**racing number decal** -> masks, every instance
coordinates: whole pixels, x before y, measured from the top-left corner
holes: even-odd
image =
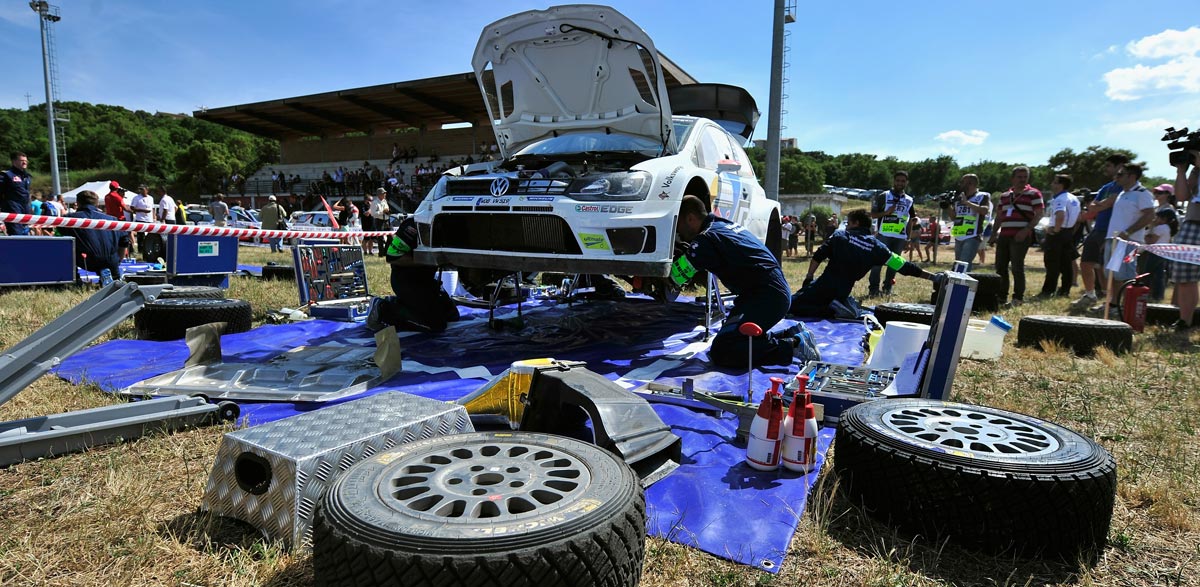
[[[740,223],[744,223],[749,213],[748,206],[743,206],[743,200],[748,199],[749,193],[742,190],[740,176],[731,172],[717,174],[712,183],[711,193],[715,194],[713,205],[713,214]]]

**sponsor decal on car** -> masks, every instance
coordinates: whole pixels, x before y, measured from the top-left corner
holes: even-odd
[[[683,170],[683,166],[677,166],[665,177],[663,182],[660,187],[664,189],[669,188],[672,184],[679,171]]]
[[[580,239],[586,249],[605,250],[611,250],[604,235],[589,233],[579,233]]]
[[[456,196],[450,198],[451,201],[460,202],[470,201],[474,201],[476,197],[470,196]]]
[[[601,213],[624,214],[633,212],[633,208],[629,206],[603,205],[590,205],[580,204],[575,206],[575,211],[583,213]]]
[[[510,203],[511,198],[482,198],[478,200],[477,205],[505,205]]]
[[[524,196],[520,198],[520,200],[534,202],[552,202],[557,199],[553,196]]]

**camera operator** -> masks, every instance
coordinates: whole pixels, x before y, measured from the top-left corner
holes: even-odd
[[[1192,160],[1188,161],[1176,156],[1172,158],[1172,165],[1176,167],[1175,194],[1179,199],[1188,201],[1187,210],[1182,224],[1173,242],[1177,244],[1192,245],[1200,245],[1200,193],[1197,182],[1200,171],[1200,151],[1188,151]],[[1171,279],[1176,284],[1177,301],[1180,311],[1180,318],[1173,326],[1178,332],[1192,327],[1195,309],[1200,298],[1200,265],[1171,261]],[[1193,170],[1188,174],[1189,166]]]
[[[989,219],[992,209],[991,196],[988,192],[978,191],[979,180],[976,174],[964,174],[960,181],[962,191],[957,194],[957,199],[948,205],[949,217],[952,223],[951,234],[955,241],[955,260],[967,263],[969,272],[980,246],[982,232]]]

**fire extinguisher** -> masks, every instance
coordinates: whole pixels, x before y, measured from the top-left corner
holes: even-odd
[[[1139,275],[1123,284],[1121,294],[1123,298],[1122,309],[1122,315],[1123,321],[1130,325],[1133,330],[1140,333],[1144,329],[1147,305],[1149,300],[1150,290],[1149,286],[1142,280],[1150,274]]]

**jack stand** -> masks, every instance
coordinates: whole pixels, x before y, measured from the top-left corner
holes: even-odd
[[[727,316],[724,307],[724,300],[719,288],[716,276],[710,273],[708,273],[706,284],[705,305],[706,309],[705,320],[705,340],[706,342],[712,338],[712,330],[715,323],[722,322]],[[714,320],[714,313],[719,313],[719,318]]]
[[[132,439],[154,428],[173,429],[237,416],[237,404],[216,406],[197,398],[170,397],[0,423],[0,468],[27,460],[71,452],[121,439]],[[120,281],[114,281],[0,355],[0,404],[5,403],[68,356],[76,352],[142,308],[145,302],[156,299],[160,291],[171,286],[141,286]]]
[[[507,323],[513,326],[518,330],[524,327],[523,318],[523,308],[522,308],[524,297],[521,293],[522,281],[522,272],[516,272],[515,274],[511,274],[514,279],[514,284],[517,295],[517,309],[518,315],[514,323],[513,319],[507,319],[510,321],[496,321],[494,314],[495,308],[499,303],[501,289],[503,288],[504,278],[499,279],[493,292],[493,296],[489,304],[489,317],[488,326],[492,329],[503,329]]]

